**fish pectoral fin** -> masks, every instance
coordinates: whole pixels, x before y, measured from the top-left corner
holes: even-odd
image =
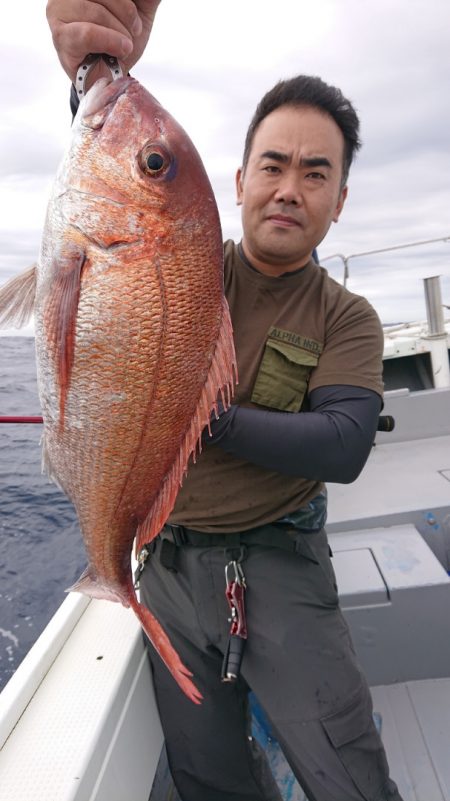
[[[23,273],[13,278],[0,289],[0,328],[11,327],[20,328],[28,322],[32,314],[34,308],[36,287],[36,265],[34,265]]]
[[[43,317],[46,339],[53,356],[60,390],[60,421],[63,426],[65,406],[74,359],[76,324],[80,292],[82,271],[86,264],[86,254],[82,249],[75,247],[73,249],[62,254],[52,264],[51,288],[44,308]]]
[[[123,595],[116,592],[110,587],[100,581],[97,576],[93,568],[89,565],[74,585],[66,589],[66,592],[78,592],[96,599],[118,602],[129,607],[129,603],[125,602]]]

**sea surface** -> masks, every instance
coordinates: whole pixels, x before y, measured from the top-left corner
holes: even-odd
[[[64,599],[66,590],[79,576],[86,566],[86,557],[74,509],[60,489],[43,475],[41,469],[41,445],[42,426],[34,424],[0,424],[0,691],[7,682]],[[37,390],[34,337],[0,337],[0,416],[17,416],[40,415],[40,408]]]

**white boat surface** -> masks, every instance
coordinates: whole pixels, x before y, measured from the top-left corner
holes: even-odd
[[[392,774],[405,801],[450,801],[450,433],[450,382],[444,383],[450,348],[450,320],[439,334],[430,334],[429,322],[385,328],[385,363],[391,387],[386,393],[383,414],[395,417],[395,430],[379,433],[364,471],[352,485],[329,484],[329,516],[327,524],[342,606],[373,695],[375,715],[387,751]],[[163,739],[141,629],[132,612],[120,606],[70,593],[0,695],[0,801],[178,801],[164,758]],[[305,797],[289,771],[276,742],[255,717],[254,732],[266,749],[286,801],[299,801]],[[441,344],[437,357],[432,351],[437,336]],[[443,364],[443,341],[447,364]]]

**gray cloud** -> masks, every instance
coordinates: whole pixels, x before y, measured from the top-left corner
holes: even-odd
[[[20,231],[4,231],[0,232],[0,284],[2,284],[14,276],[25,270],[37,261],[40,246],[41,234],[39,230],[33,230],[23,229]]]
[[[34,175],[45,176],[51,176],[55,174],[61,155],[61,147],[57,137],[47,133],[33,131],[32,126],[19,128],[10,123],[0,131],[0,177],[4,178],[21,175],[30,176]],[[14,142],[14,148],[11,147],[11,142]]]
[[[153,44],[132,72],[184,126],[202,155],[217,198],[225,236],[240,236],[240,216],[234,200],[234,172],[239,165],[246,129],[259,97],[279,79],[301,72],[321,75],[325,80],[341,87],[359,110],[364,145],[351,171],[349,197],[338,225],[333,226],[319,249],[322,258],[332,253],[353,253],[450,234],[450,105],[447,94],[450,83],[449,0],[324,0],[307,8],[296,0],[279,0],[274,10],[273,0],[230,0],[218,24],[208,1],[194,0],[189,10],[181,0],[163,0],[155,27]],[[44,20],[44,9],[38,13],[33,0],[32,17],[41,20],[40,34],[19,46],[3,39],[2,54],[9,68],[1,74],[2,116],[0,127],[0,193],[6,213],[0,221],[0,279],[27,266],[38,243],[44,198],[39,199],[60,158],[63,138],[71,128],[68,101],[69,82],[59,67]],[[364,257],[351,263],[350,287],[368,296],[385,319],[424,317],[421,281],[423,270],[437,269],[444,274],[443,290],[449,303],[450,245],[395,252],[395,256]],[[325,263],[341,279],[341,264]],[[30,186],[34,187],[35,204],[28,209]]]

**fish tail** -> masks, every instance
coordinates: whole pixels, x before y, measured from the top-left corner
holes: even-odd
[[[130,603],[125,600],[123,594],[115,591],[109,586],[103,583],[98,579],[94,569],[90,564],[88,566],[77,581],[70,587],[65,592],[78,592],[93,598],[121,603],[125,606],[129,607]]]
[[[118,602],[127,607],[131,607],[139,620],[144,631],[177,683],[188,698],[197,704],[201,704],[202,696],[190,678],[193,674],[185,667],[160,624],[150,611],[138,601],[132,585],[124,587],[116,591],[111,587],[99,580],[93,566],[89,565],[75,584],[70,587],[67,591],[79,592],[96,599]]]
[[[33,265],[31,268],[10,280],[0,290],[0,328],[9,327],[20,328],[28,322],[32,314],[34,308],[36,288],[36,265]]]
[[[196,704],[200,704],[203,697],[200,692],[190,678],[193,674],[188,670],[171,644],[169,639],[160,624],[149,610],[138,601],[134,594],[130,600],[130,604],[139,620],[147,636],[181,689],[191,701]]]

